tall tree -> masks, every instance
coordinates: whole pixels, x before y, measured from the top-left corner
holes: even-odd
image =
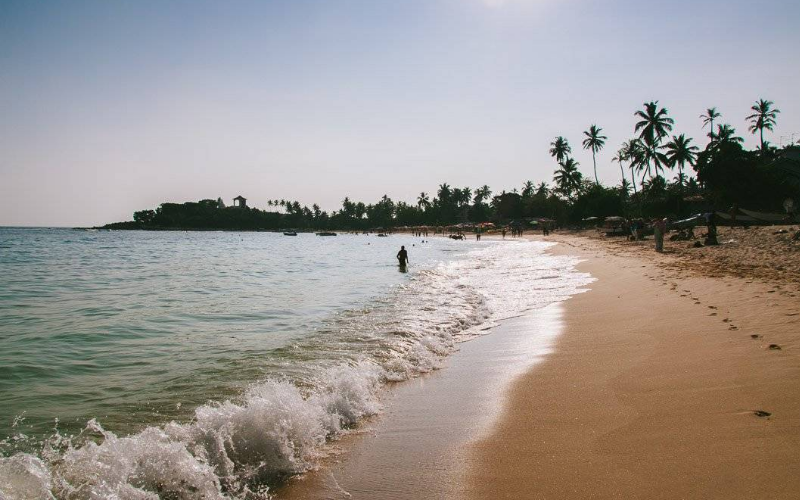
[[[772,131],[776,123],[776,118],[780,110],[773,107],[773,102],[768,100],[760,99],[750,108],[754,112],[746,118],[750,123],[749,131],[754,134],[759,131],[760,135],[761,150],[764,152],[765,144],[763,133],[764,129]]]
[[[556,159],[559,164],[563,162],[572,152],[568,142],[563,136],[558,136],[550,145],[550,155]]]
[[[572,199],[573,195],[580,187],[583,179],[582,175],[578,169],[579,163],[572,158],[568,158],[559,164],[561,168],[555,171],[553,180],[556,184],[559,191],[564,194],[567,198]]]
[[[452,193],[451,187],[446,183],[444,183],[439,186],[438,193],[438,198],[442,204],[446,204],[451,201]]]
[[[712,147],[718,147],[723,144],[732,143],[742,144],[744,142],[743,138],[735,135],[735,128],[728,124],[721,124],[717,126],[717,131],[710,145]]]
[[[430,202],[428,194],[424,192],[421,192],[417,200],[417,206],[420,208],[426,208],[430,206]]]
[[[635,194],[636,192],[636,182],[634,172],[638,169],[643,162],[644,154],[644,147],[638,138],[632,138],[624,143],[623,146],[624,154],[626,159],[629,163],[629,168],[631,172],[631,183],[633,186]]]
[[[700,117],[703,121],[703,129],[707,125],[709,126],[709,130],[708,137],[713,141],[714,133],[714,120],[721,117],[721,113],[717,111],[716,107],[711,107],[706,110],[705,114],[701,114]]]
[[[625,162],[629,159],[625,148],[623,143],[623,147],[620,148],[612,159],[612,162],[616,162],[619,164],[621,171],[621,178],[623,183],[627,183],[624,171],[623,164]]]
[[[584,149],[590,149],[592,153],[594,169],[595,182],[599,184],[596,168],[596,152],[600,151],[604,147],[607,137],[600,134],[602,128],[596,126],[593,123],[588,130],[583,132],[585,138],[582,143]]]
[[[475,190],[474,199],[474,203],[477,205],[481,205],[486,200],[490,197],[492,192],[488,185],[483,185],[483,186]]]
[[[535,187],[532,181],[528,180],[523,186],[521,193],[522,197],[532,197],[534,193]]]
[[[697,158],[698,148],[691,144],[692,138],[686,138],[684,134],[677,136],[672,135],[672,140],[665,145],[666,157],[669,162],[673,167],[677,165],[679,170],[678,178],[680,188],[683,189],[683,167],[687,164],[694,165]]]
[[[668,113],[667,108],[658,108],[658,101],[652,101],[644,104],[644,109],[636,112],[635,116],[641,119],[635,126],[635,131],[639,133],[639,139],[643,142],[645,151],[643,158],[647,174],[651,176],[651,165],[655,168],[657,175],[659,170],[663,169],[663,154],[659,152],[662,140],[672,129],[674,122],[672,118],[668,117]]]
[[[472,192],[471,188],[467,187],[465,187],[461,189],[461,197],[459,201],[460,206],[461,205],[468,205],[472,198]]]

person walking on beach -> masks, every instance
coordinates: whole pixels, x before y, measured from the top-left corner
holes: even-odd
[[[400,266],[403,267],[407,265],[408,263],[408,254],[404,246],[401,246],[401,248],[396,257],[397,257]]]

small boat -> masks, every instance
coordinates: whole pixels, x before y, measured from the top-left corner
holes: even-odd
[[[315,234],[318,236],[337,236],[337,233],[333,232],[319,232]]]
[[[282,233],[284,234],[282,235],[287,236],[297,236],[297,232],[295,231],[286,231]]]

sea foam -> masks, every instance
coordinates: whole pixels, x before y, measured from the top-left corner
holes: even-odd
[[[36,456],[24,452],[0,460],[0,499],[35,498],[91,499],[98,498],[142,499],[237,498],[250,499],[269,498],[269,487],[315,466],[331,441],[350,431],[363,419],[381,412],[381,390],[389,383],[401,381],[440,368],[446,356],[457,348],[458,343],[485,332],[492,323],[570,297],[591,280],[587,275],[574,271],[574,259],[544,254],[547,244],[528,242],[493,244],[469,253],[466,257],[418,271],[406,283],[361,308],[346,311],[329,320],[324,327],[286,348],[271,372],[282,374],[251,385],[239,398],[209,403],[196,408],[192,420],[149,427],[130,436],[117,436],[92,419],[80,435],[68,438],[55,434]]]

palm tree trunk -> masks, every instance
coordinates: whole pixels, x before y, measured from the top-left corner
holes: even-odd
[[[637,194],[637,192],[635,182],[634,170],[633,165],[631,165],[632,183],[634,190],[635,194]]]
[[[593,157],[594,173],[596,184],[600,185],[599,184],[599,182],[596,171],[596,165],[595,152],[593,148]],[[762,142],[763,144],[763,139]]]
[[[679,194],[677,208],[678,214],[681,215],[681,206],[683,199],[683,180],[682,167],[683,163],[678,163],[679,171]]]
[[[764,146],[763,131],[763,127],[760,128],[760,134],[761,150],[762,156],[764,153]]]

